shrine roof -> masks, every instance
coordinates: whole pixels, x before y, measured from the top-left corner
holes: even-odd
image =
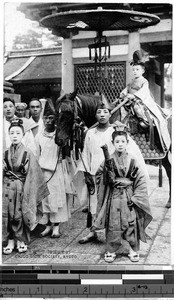
[[[33,50],[13,51],[10,52],[5,59],[4,68],[4,79],[12,82],[41,81],[43,82],[48,80],[53,81],[58,81],[61,77],[61,51],[53,49],[53,51],[49,50],[44,52],[44,49],[31,49]]]

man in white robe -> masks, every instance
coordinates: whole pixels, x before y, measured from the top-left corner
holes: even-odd
[[[42,105],[41,101],[37,98],[32,98],[29,103],[29,111],[31,115],[30,120],[32,120],[37,126],[36,128],[32,130],[34,137],[35,137],[37,133],[41,132],[44,128],[44,124],[43,120],[41,116],[42,109]]]

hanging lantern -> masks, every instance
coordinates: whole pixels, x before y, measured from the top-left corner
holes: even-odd
[[[96,38],[94,40],[94,44],[92,44],[88,45],[89,51],[89,60],[93,60],[94,62],[95,78],[97,78],[97,66],[99,66],[99,73],[98,77],[100,80],[101,74],[101,65],[103,61],[104,63],[104,70],[105,78],[107,78],[107,67],[106,62],[109,57],[110,59],[110,45],[106,38],[106,36],[103,36],[101,32],[98,32],[98,34]]]

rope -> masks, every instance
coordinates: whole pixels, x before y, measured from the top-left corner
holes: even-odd
[[[80,149],[79,150],[80,157],[82,161],[82,165],[83,164],[85,170],[84,174],[85,178],[85,183],[86,183],[89,194],[92,195],[95,193],[95,184],[93,180],[92,175],[88,172],[82,156]]]
[[[61,148],[59,146],[58,156],[57,160],[54,171],[53,172],[51,176],[46,182],[47,183],[51,180],[54,175],[56,171],[59,160],[60,156],[60,152]]]

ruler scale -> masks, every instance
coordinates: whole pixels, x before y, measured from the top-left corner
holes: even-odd
[[[116,286],[112,285],[108,286],[109,285],[90,285],[86,286],[78,285],[69,285],[71,284],[61,285],[54,284],[40,285],[34,284],[32,285],[13,285],[9,286],[3,285],[0,288],[0,297],[8,298],[13,297],[17,298],[19,296],[31,297],[35,296],[37,299],[37,296],[49,295],[49,297],[57,297],[61,295],[69,297],[73,295],[74,296],[82,296],[87,295],[91,297],[94,296],[106,297],[114,295],[118,297],[123,298],[124,296],[137,297],[139,296],[140,298],[145,295],[147,297],[174,297],[174,284],[168,285],[160,285],[162,286],[152,284],[145,287],[139,287],[139,285],[120,285]]]
[[[32,297],[39,298],[53,298],[72,297],[86,298],[91,297],[99,298],[103,297],[112,298],[115,296],[117,298],[140,298],[145,297],[158,298],[174,297],[174,271],[172,267],[160,268],[153,270],[153,268],[145,269],[133,270],[123,267],[115,270],[116,266],[61,266],[57,265],[49,266],[45,265],[41,266],[17,266],[8,266],[0,266],[0,298],[28,298]]]

